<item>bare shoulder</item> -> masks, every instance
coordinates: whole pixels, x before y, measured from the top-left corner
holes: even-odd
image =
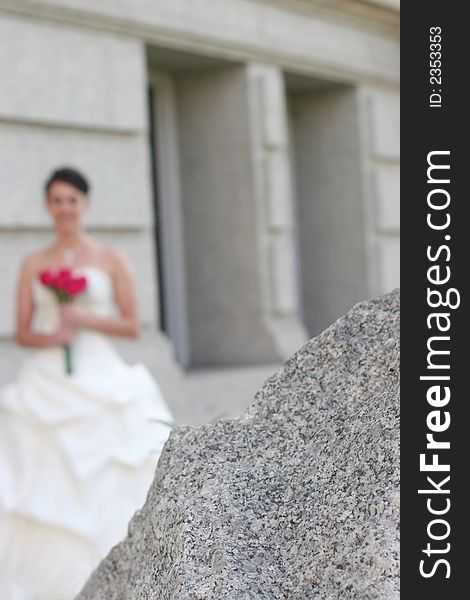
[[[125,272],[128,273],[131,271],[130,263],[127,254],[123,250],[110,246],[106,245],[102,245],[101,250],[103,258],[111,272],[118,274]]]
[[[48,253],[48,249],[41,249],[43,250],[36,251],[25,256],[22,261],[21,268],[21,272],[23,276],[31,276],[42,269],[47,260]]]

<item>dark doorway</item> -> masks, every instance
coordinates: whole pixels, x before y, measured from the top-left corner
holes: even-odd
[[[168,326],[164,292],[165,288],[163,261],[162,224],[160,205],[160,200],[157,163],[158,160],[156,140],[158,136],[156,114],[155,116],[157,98],[153,88],[149,86],[148,93],[149,127],[149,138],[151,162],[152,193],[154,218],[153,220],[154,238],[156,257],[155,263],[156,269],[156,275],[158,286],[158,302],[159,322],[160,330],[168,334]]]

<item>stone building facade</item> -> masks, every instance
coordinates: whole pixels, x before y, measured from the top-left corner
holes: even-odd
[[[47,217],[42,206],[42,185],[48,173],[58,165],[71,164],[84,171],[92,182],[92,208],[86,222],[92,234],[127,251],[136,272],[143,322],[169,337],[177,363],[186,368],[272,363],[283,359],[359,300],[391,290],[399,284],[399,0],[0,0],[0,259],[4,288],[0,300],[0,336],[11,336],[14,319],[14,284],[22,256],[50,240]]]

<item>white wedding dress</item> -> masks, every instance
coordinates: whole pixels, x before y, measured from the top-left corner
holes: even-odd
[[[101,558],[126,535],[128,520],[144,502],[152,479],[158,456],[173,424],[173,419],[156,382],[143,365],[129,366],[122,361],[106,336],[84,329],[77,334],[72,347],[73,375],[65,375],[64,356],[62,348],[39,349],[22,367],[18,380],[0,391],[0,600],[72,600]],[[113,288],[110,276],[98,267],[85,267],[74,270],[87,278],[87,290],[74,301],[101,315],[113,315]],[[58,307],[52,293],[37,280],[33,284],[37,332],[49,333],[55,330],[58,318]]]

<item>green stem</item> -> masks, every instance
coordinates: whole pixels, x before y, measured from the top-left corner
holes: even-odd
[[[71,349],[70,345],[64,345],[65,366],[66,372],[69,376],[73,373],[72,362]]]

